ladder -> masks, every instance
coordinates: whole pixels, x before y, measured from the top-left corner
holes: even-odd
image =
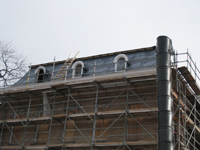
[[[73,58],[70,58],[72,54],[73,53],[71,53],[61,68],[57,74],[54,79],[54,82],[56,80],[60,80],[64,79],[64,77],[67,72],[67,71],[70,67],[77,56],[79,52],[79,50]]]

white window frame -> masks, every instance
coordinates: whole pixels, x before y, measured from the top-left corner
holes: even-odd
[[[125,65],[124,69],[128,68],[127,67],[128,57],[124,54],[120,54],[116,56],[114,60],[115,66],[114,70],[115,68],[115,72],[119,72],[117,70],[117,64],[120,58],[121,60],[121,58],[125,59]],[[124,70],[119,70],[122,71]]]
[[[72,66],[73,71],[72,72],[72,78],[81,77],[82,77],[83,73],[84,63],[81,61],[76,61]],[[79,76],[75,76],[76,72],[76,68],[79,64],[80,65],[82,66],[81,71],[81,75]]]

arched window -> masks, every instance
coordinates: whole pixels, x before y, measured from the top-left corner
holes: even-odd
[[[82,61],[79,61],[75,62],[72,66],[73,71],[72,72],[72,78],[79,77],[81,77],[83,74],[84,63]]]
[[[120,54],[116,56],[114,60],[115,66],[115,72],[120,71],[122,71],[126,69],[127,67],[128,57],[124,54]]]
[[[44,80],[44,75],[46,72],[46,68],[43,66],[38,67],[35,71],[35,75],[37,75],[36,80],[37,83],[45,81]]]

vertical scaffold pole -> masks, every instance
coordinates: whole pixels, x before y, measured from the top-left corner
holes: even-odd
[[[126,148],[126,144],[125,146],[127,134],[128,122],[127,124],[128,120],[128,109],[129,95],[129,84],[127,81],[127,92],[126,103],[126,107],[125,120],[124,133],[124,140],[123,144],[124,142],[123,146],[123,150],[127,149]]]
[[[31,103],[32,97],[33,96],[29,94],[30,96],[29,104],[27,112],[27,116],[26,123],[24,131],[23,142],[22,146],[23,144],[23,148],[25,143],[26,132],[28,124],[28,120],[29,116]]]
[[[31,64],[30,63],[30,67],[27,79],[26,88],[28,88],[28,86],[30,75],[31,68]]]
[[[54,93],[54,98],[53,107],[51,111],[51,114],[50,125],[48,138],[47,150],[48,149],[51,135],[52,124],[54,111],[55,101],[56,93]],[[56,92],[56,91],[55,90],[55,92]]]
[[[196,105],[197,107],[196,101],[196,97],[195,99],[194,108],[195,106],[194,113],[194,125],[196,125]],[[196,149],[196,130],[194,130],[194,135],[193,140],[194,150]]]
[[[6,105],[4,106],[5,108],[4,110],[3,121],[1,133],[0,146],[3,146],[3,139],[4,131],[5,123],[4,123],[6,118],[7,108],[6,110]]]
[[[93,150],[94,140],[95,142],[95,138],[96,134],[95,136],[96,128],[96,123],[97,119],[96,121],[97,117],[97,113],[98,107],[97,109],[98,99],[98,84],[96,84],[97,89],[96,92],[95,106],[94,111],[94,119],[93,126],[93,130],[92,143],[91,150]]]
[[[54,60],[52,72],[51,77],[51,83],[52,83],[54,75],[55,62],[56,57],[54,55]]]
[[[181,111],[180,107],[181,109],[180,102],[180,96],[181,98],[180,92],[181,88],[180,87],[180,82],[179,84],[180,80],[178,83],[178,89],[177,90],[179,91],[178,98],[178,103],[179,101],[178,105],[179,109],[178,110],[179,114],[178,115],[178,121],[179,119],[178,124],[178,150],[182,149],[181,148],[181,144],[180,142],[181,140],[181,136],[180,138],[181,134],[181,128],[180,130],[181,126],[181,123],[180,125],[181,121],[181,117],[180,119],[181,115]]]
[[[66,113],[65,118],[63,131],[62,140],[62,144],[64,145],[65,140],[65,136],[66,124],[68,116],[69,102],[70,93],[70,89],[68,86],[68,97],[66,109]]]

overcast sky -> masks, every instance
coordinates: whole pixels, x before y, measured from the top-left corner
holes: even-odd
[[[197,64],[200,68],[200,61],[199,57],[200,47],[200,0],[0,0],[0,38],[12,42],[17,50],[29,58],[29,63],[38,64],[53,61],[54,56],[56,56],[56,60],[65,60],[71,52],[75,52],[80,51],[78,57],[88,56],[124,50],[134,49],[153,46],[156,44],[156,38],[160,35],[166,35],[172,39],[174,49],[180,53],[189,50]]]

